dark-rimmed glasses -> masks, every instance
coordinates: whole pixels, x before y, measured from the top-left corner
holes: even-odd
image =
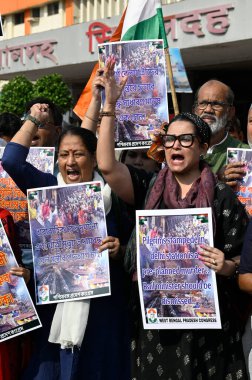
[[[177,135],[164,134],[166,135],[161,135],[162,145],[166,148],[172,148],[174,145],[176,140],[178,140],[181,146],[187,148],[191,147],[192,146],[194,142],[194,138],[198,136],[195,134],[183,134],[176,136]]]
[[[211,107],[211,108],[216,111],[220,111],[226,106],[232,106],[232,104],[227,103],[219,101],[203,101],[199,102],[196,102],[194,106],[201,110],[205,110],[207,107],[209,103]]]

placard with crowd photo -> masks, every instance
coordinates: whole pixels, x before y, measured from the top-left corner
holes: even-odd
[[[34,265],[35,286],[37,304],[42,304],[97,297],[110,294],[110,283],[108,251],[98,252],[102,241],[107,235],[104,205],[100,181],[80,184],[28,190],[28,205]]]
[[[192,93],[192,92],[185,68],[181,54],[180,49],[178,48],[169,48],[169,51],[172,68],[175,91],[178,93]],[[171,93],[170,82],[168,76],[167,77],[167,91]]]
[[[41,327],[40,321],[23,278],[10,274],[10,268],[18,266],[18,265],[12,250],[3,226],[0,221],[0,342],[35,329]]]
[[[211,208],[198,208],[194,209],[151,210],[137,211],[136,215],[137,257],[138,279],[143,323],[144,329],[216,329],[221,327],[215,272],[207,267],[198,257],[200,245],[205,244],[213,246],[212,216]]]
[[[15,223],[17,231],[18,243],[22,251],[27,250],[31,250],[31,245],[29,223],[28,216],[27,199],[25,194],[21,191],[3,168],[0,161],[0,207],[7,209],[11,214]],[[26,160],[38,169],[46,173],[53,174],[54,168],[54,163],[55,147],[31,147]],[[0,147],[0,160],[2,159],[4,147]]]
[[[102,69],[105,66],[107,59],[112,56],[115,58],[115,77],[119,82],[122,77],[129,76],[121,96],[116,105],[115,138],[115,149],[141,148],[151,146],[150,133],[159,128],[163,122],[169,120],[166,80],[165,58],[163,44],[163,40],[145,40],[143,41],[133,41],[109,43],[98,45],[99,55],[99,64]]]
[[[248,215],[252,216],[252,149],[232,148],[227,148],[227,163],[244,162],[244,166],[243,168],[246,172],[246,173],[242,180],[237,180],[237,185],[234,189],[240,202],[245,205]]]

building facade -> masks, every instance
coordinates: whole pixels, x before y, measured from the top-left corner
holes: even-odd
[[[107,41],[118,24],[125,5],[123,0],[69,0],[51,1],[25,0],[21,2],[16,0],[9,2],[1,1],[0,12],[3,18],[3,26],[4,36],[0,42],[0,80],[8,80],[19,74],[25,74],[30,80],[35,80],[43,75],[56,72],[62,75],[72,89],[74,97],[77,99],[97,59],[97,44]],[[252,99],[250,92],[252,61],[252,29],[250,25],[250,16],[252,12],[252,0],[235,0],[231,1],[219,0],[212,0],[208,3],[204,0],[166,0],[162,1],[165,26],[168,38],[169,46],[180,48],[193,91],[206,80],[214,77],[222,80],[233,88],[236,95],[238,115],[242,120]],[[184,94],[179,96],[180,108],[184,110],[190,109],[192,104],[192,95]]]
[[[21,2],[17,0],[13,0],[10,2],[2,1],[0,8],[4,26],[4,38],[9,39],[17,37],[64,27],[79,23],[93,21],[99,19],[104,19],[121,15],[127,1],[123,0],[61,0],[57,1],[49,0],[24,0]],[[161,4],[165,5],[181,1],[183,0],[163,0]]]

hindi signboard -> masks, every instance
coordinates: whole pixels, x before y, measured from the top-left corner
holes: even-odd
[[[0,221],[0,342],[35,329],[41,327],[41,324],[35,308],[33,304],[25,283],[24,279],[20,277],[11,274],[9,270],[13,267],[18,266],[2,223]]]
[[[108,251],[99,252],[98,248],[107,234],[103,200],[100,181],[79,184],[28,190],[28,205],[34,265],[35,284],[37,304],[42,304],[97,297],[110,294],[110,284]]]
[[[240,202],[245,205],[247,211],[251,218],[252,215],[252,149],[232,148],[227,148],[227,163],[243,162],[244,166],[243,168],[246,172],[242,180],[238,180],[237,186],[234,189]]]
[[[115,68],[114,68],[116,80],[121,81],[119,80],[127,75],[128,79],[120,98],[116,104],[115,149],[143,148],[151,146],[150,132],[159,128],[163,122],[169,120],[167,95],[166,78],[165,60],[163,44],[163,40],[145,40],[143,41],[133,41],[109,43],[99,45],[99,63],[101,68],[105,66],[107,59],[112,56],[116,59]]]
[[[213,246],[212,217],[210,208],[199,208],[201,209],[143,210],[136,212],[137,260],[139,289],[143,322],[144,329],[214,329],[221,328],[215,272],[203,264],[198,257],[198,250],[201,243]]]

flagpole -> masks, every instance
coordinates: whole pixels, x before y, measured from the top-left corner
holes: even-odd
[[[157,9],[157,13],[159,20],[159,26],[163,41],[164,41],[164,48],[165,54],[166,68],[170,84],[171,93],[172,97],[172,101],[175,115],[179,114],[179,110],[176,93],[173,77],[172,67],[171,62],[168,43],[167,38],[166,32],[164,24],[164,20],[163,16],[162,7],[160,0],[157,0],[158,5]]]
[[[175,115],[179,114],[179,109],[178,105],[176,92],[174,82],[172,68],[170,56],[169,52],[169,48],[168,47],[164,49],[165,51],[165,55],[166,67],[170,85],[172,100],[174,111]]]

